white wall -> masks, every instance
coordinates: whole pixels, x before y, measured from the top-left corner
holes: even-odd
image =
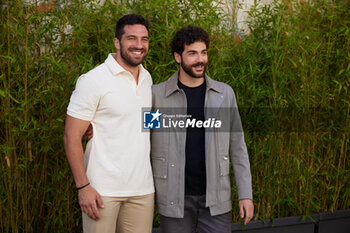
[[[262,6],[267,4],[271,4],[274,0],[225,0],[225,2],[223,6],[223,10],[228,14],[230,15],[230,18],[228,23],[230,28],[231,28],[237,32],[244,35],[249,34],[249,29],[247,23],[250,19],[249,18],[248,13],[252,6],[256,5],[258,6]]]

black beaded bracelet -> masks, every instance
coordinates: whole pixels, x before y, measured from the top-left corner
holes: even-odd
[[[80,190],[84,188],[89,185],[91,184],[89,183],[86,184],[80,187],[77,187],[77,190]]]

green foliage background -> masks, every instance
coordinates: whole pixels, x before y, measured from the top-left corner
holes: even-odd
[[[212,42],[209,52],[209,75],[232,86],[236,93],[246,136],[246,140],[250,156],[254,191],[255,219],[260,219],[308,214],[320,211],[331,211],[350,208],[350,173],[349,168],[350,94],[350,4],[341,0],[298,2],[285,1],[251,9],[249,25],[251,33],[245,36],[242,42],[237,41],[236,29],[232,27],[235,17],[226,15],[219,8],[219,1],[201,0],[167,0],[107,1],[100,7],[90,1],[74,0],[70,1],[56,0],[50,7],[38,8],[39,3],[25,4],[23,0],[1,1],[0,68],[0,226],[1,232],[81,232],[81,216],[77,201],[77,194],[63,148],[63,133],[66,108],[77,77],[104,61],[108,53],[113,52],[113,30],[116,22],[124,13],[140,13],[150,21],[150,51],[144,65],[151,73],[155,84],[165,80],[178,68],[170,52],[169,42],[179,28],[190,24],[203,27],[210,33]],[[239,221],[237,202],[233,201],[232,221]],[[234,184],[232,198],[237,200]],[[155,227],[159,221],[157,213],[154,221]]]

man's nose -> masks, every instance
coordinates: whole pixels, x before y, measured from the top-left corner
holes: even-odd
[[[198,54],[197,59],[198,62],[203,62],[204,58],[205,57],[201,54]]]
[[[143,44],[141,39],[137,39],[135,43],[135,47],[136,47],[140,49],[144,48],[143,47]]]

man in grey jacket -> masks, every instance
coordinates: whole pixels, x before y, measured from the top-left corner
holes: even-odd
[[[156,192],[156,201],[160,217],[161,231],[166,233],[215,232],[225,233],[231,232],[231,225],[229,213],[232,208],[231,197],[230,171],[229,166],[231,160],[235,176],[238,193],[240,216],[245,218],[245,225],[251,220],[254,210],[252,199],[251,177],[249,160],[234,93],[231,87],[221,82],[215,81],[208,77],[205,72],[208,59],[207,53],[210,40],[206,31],[200,28],[190,26],[181,29],[176,34],[171,44],[174,57],[176,61],[180,66],[179,70],[166,81],[152,87],[153,97],[152,107],[154,111],[159,110],[163,115],[163,121],[168,124],[165,129],[160,130],[154,129],[152,133],[152,163]],[[173,115],[173,119],[165,119]],[[183,120],[184,124],[177,122]]]

